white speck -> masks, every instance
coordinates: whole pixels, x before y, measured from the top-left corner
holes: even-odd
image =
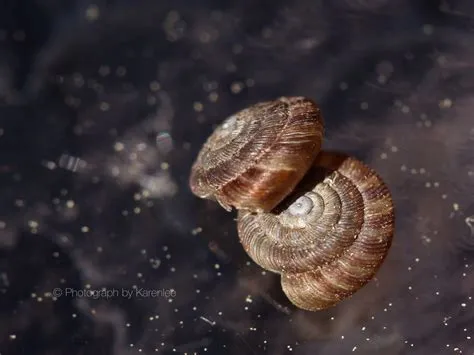
[[[241,92],[244,87],[243,83],[239,82],[233,82],[231,86],[231,91],[232,93],[237,94]]]
[[[214,326],[216,323],[202,316],[200,316],[200,320],[201,319],[212,326]]]
[[[54,170],[57,166],[55,162],[51,161],[45,161],[42,163],[43,165],[44,166],[50,170]]]
[[[196,235],[202,232],[202,228],[200,227],[196,227],[198,228],[195,228],[191,231],[192,235]]]
[[[122,142],[116,142],[114,145],[114,150],[118,152],[124,150],[125,146]]]
[[[68,200],[66,203],[66,206],[69,208],[73,208],[75,204],[76,203],[72,200]]]
[[[84,168],[87,164],[85,161],[77,157],[74,157],[66,154],[62,154],[59,159],[58,164],[61,168],[75,172],[76,171],[80,168]]]
[[[447,98],[444,99],[439,102],[439,107],[442,109],[444,109],[452,107],[452,103],[453,104],[451,99]]]

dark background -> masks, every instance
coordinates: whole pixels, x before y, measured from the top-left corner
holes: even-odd
[[[474,4],[469,1],[358,0],[244,1],[116,1],[2,0],[0,14],[0,351],[1,355],[32,354],[351,354],[474,354],[474,263],[474,176]],[[393,194],[397,209],[395,242],[377,278],[353,297],[332,309],[314,313],[297,310],[284,298],[276,276],[264,273],[248,259],[238,242],[233,212],[228,214],[216,204],[195,198],[187,186],[189,170],[198,150],[217,122],[248,105],[282,95],[306,95],[321,104],[326,124],[325,148],[342,150],[366,161],[384,177]],[[51,296],[54,288],[128,290],[134,286],[145,289],[175,289],[176,297],[92,297]]]

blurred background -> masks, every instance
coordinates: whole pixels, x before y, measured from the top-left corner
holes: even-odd
[[[0,11],[0,347],[1,355],[34,354],[301,354],[474,354],[474,74],[474,3],[468,0],[422,1],[404,0],[192,1],[94,0],[2,0]],[[321,105],[326,127],[324,147],[350,153],[375,168],[389,185],[396,204],[396,232],[389,256],[373,282],[334,308],[314,313],[298,310],[287,301],[280,288],[278,277],[262,270],[248,259],[238,241],[233,212],[227,213],[218,204],[194,198],[188,187],[189,170],[203,142],[221,120],[250,104],[282,95],[306,95]],[[138,291],[162,291],[156,296]],[[136,293],[125,298],[123,290]]]

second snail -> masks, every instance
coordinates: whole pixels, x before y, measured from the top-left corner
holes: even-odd
[[[234,114],[219,125],[203,145],[192,167],[189,182],[192,192],[199,197],[215,200],[229,212],[234,206],[238,211],[237,228],[240,241],[250,258],[264,269],[280,274],[283,292],[294,305],[305,310],[314,311],[328,308],[349,297],[365,285],[375,276],[390,248],[394,230],[394,206],[389,190],[377,173],[359,160],[340,153],[322,151],[323,123],[319,107],[312,100],[302,97],[282,97],[276,100],[258,103]]]

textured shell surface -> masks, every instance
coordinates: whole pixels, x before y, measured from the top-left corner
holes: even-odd
[[[193,193],[202,198],[216,199],[227,211],[233,207],[253,211],[269,211],[275,207],[290,193],[303,177],[312,164],[320,149],[323,135],[323,123],[319,107],[311,100],[301,97],[282,97],[277,100],[259,103],[230,116],[219,125],[204,144],[191,170],[189,184]]]
[[[249,211],[240,211],[238,218],[238,234],[244,249],[257,264],[266,269],[281,274],[282,289],[293,304],[303,309],[314,311],[330,307],[350,296],[372,279],[384,260],[390,247],[394,229],[394,210],[391,196],[388,189],[380,177],[372,170],[356,159],[337,153],[321,152],[304,178],[291,195],[270,213],[253,213]]]

